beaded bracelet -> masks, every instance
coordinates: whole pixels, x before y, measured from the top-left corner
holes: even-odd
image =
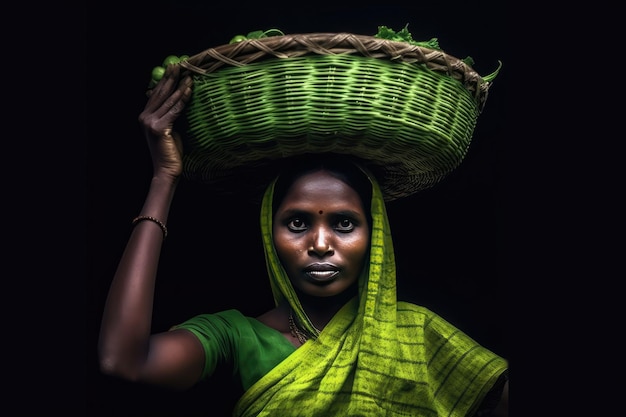
[[[163,240],[164,238],[164,241],[168,234],[168,232],[167,228],[165,224],[159,220],[153,217],[149,216],[136,216],[132,221],[132,225],[134,226],[138,223],[142,221],[147,220],[151,221],[157,224],[161,229],[163,233]]]

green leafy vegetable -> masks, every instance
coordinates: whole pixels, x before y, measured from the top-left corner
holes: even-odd
[[[374,36],[378,38],[401,42],[406,42],[416,46],[420,46],[428,48],[437,50],[441,50],[439,46],[437,38],[432,38],[427,41],[415,41],[412,36],[408,29],[408,23],[403,29],[397,32],[390,28],[386,26],[378,26],[378,33]]]

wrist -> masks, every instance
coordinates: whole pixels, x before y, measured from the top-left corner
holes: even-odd
[[[151,185],[155,187],[162,188],[175,188],[180,180],[180,174],[174,174],[170,172],[164,171],[154,171],[151,181]]]

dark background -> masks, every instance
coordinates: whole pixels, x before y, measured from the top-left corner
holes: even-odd
[[[99,323],[107,290],[130,232],[130,222],[141,209],[151,175],[150,157],[136,119],[146,101],[144,92],[152,69],[168,55],[192,54],[228,42],[232,36],[276,27],[286,33],[327,32],[349,32],[374,35],[381,24],[398,31],[406,25],[416,41],[437,37],[443,50],[459,58],[473,56],[477,72],[487,76],[502,61],[504,66],[492,86],[483,114],[479,117],[470,151],[459,168],[434,188],[387,205],[397,258],[399,298],[429,307],[497,353],[510,358],[509,331],[509,283],[506,250],[509,239],[510,214],[506,147],[511,146],[506,131],[507,70],[507,22],[502,2],[497,6],[486,2],[397,5],[386,3],[343,7],[342,3],[220,3],[217,7],[207,2],[186,0],[94,5],[87,7],[85,54],[87,143],[86,186],[87,239],[86,368],[86,416],[167,416],[224,415],[234,399],[224,392],[224,380],[201,384],[186,394],[131,384],[99,374],[96,351]],[[168,221],[169,235],[164,247],[155,298],[154,331],[160,331],[197,313],[237,308],[249,315],[258,315],[273,306],[258,229],[258,206],[213,194],[202,186],[184,181],[179,186]]]

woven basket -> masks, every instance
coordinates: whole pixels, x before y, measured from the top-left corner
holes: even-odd
[[[364,161],[377,175],[386,200],[403,197],[434,185],[460,164],[467,152],[477,119],[486,99],[490,84],[464,62],[443,52],[407,43],[348,33],[314,33],[266,37],[210,48],[178,64],[194,78],[193,95],[185,111],[185,177],[207,183],[224,184],[233,188],[245,187],[247,183],[266,181],[280,161],[301,155],[321,153],[341,154]]]

